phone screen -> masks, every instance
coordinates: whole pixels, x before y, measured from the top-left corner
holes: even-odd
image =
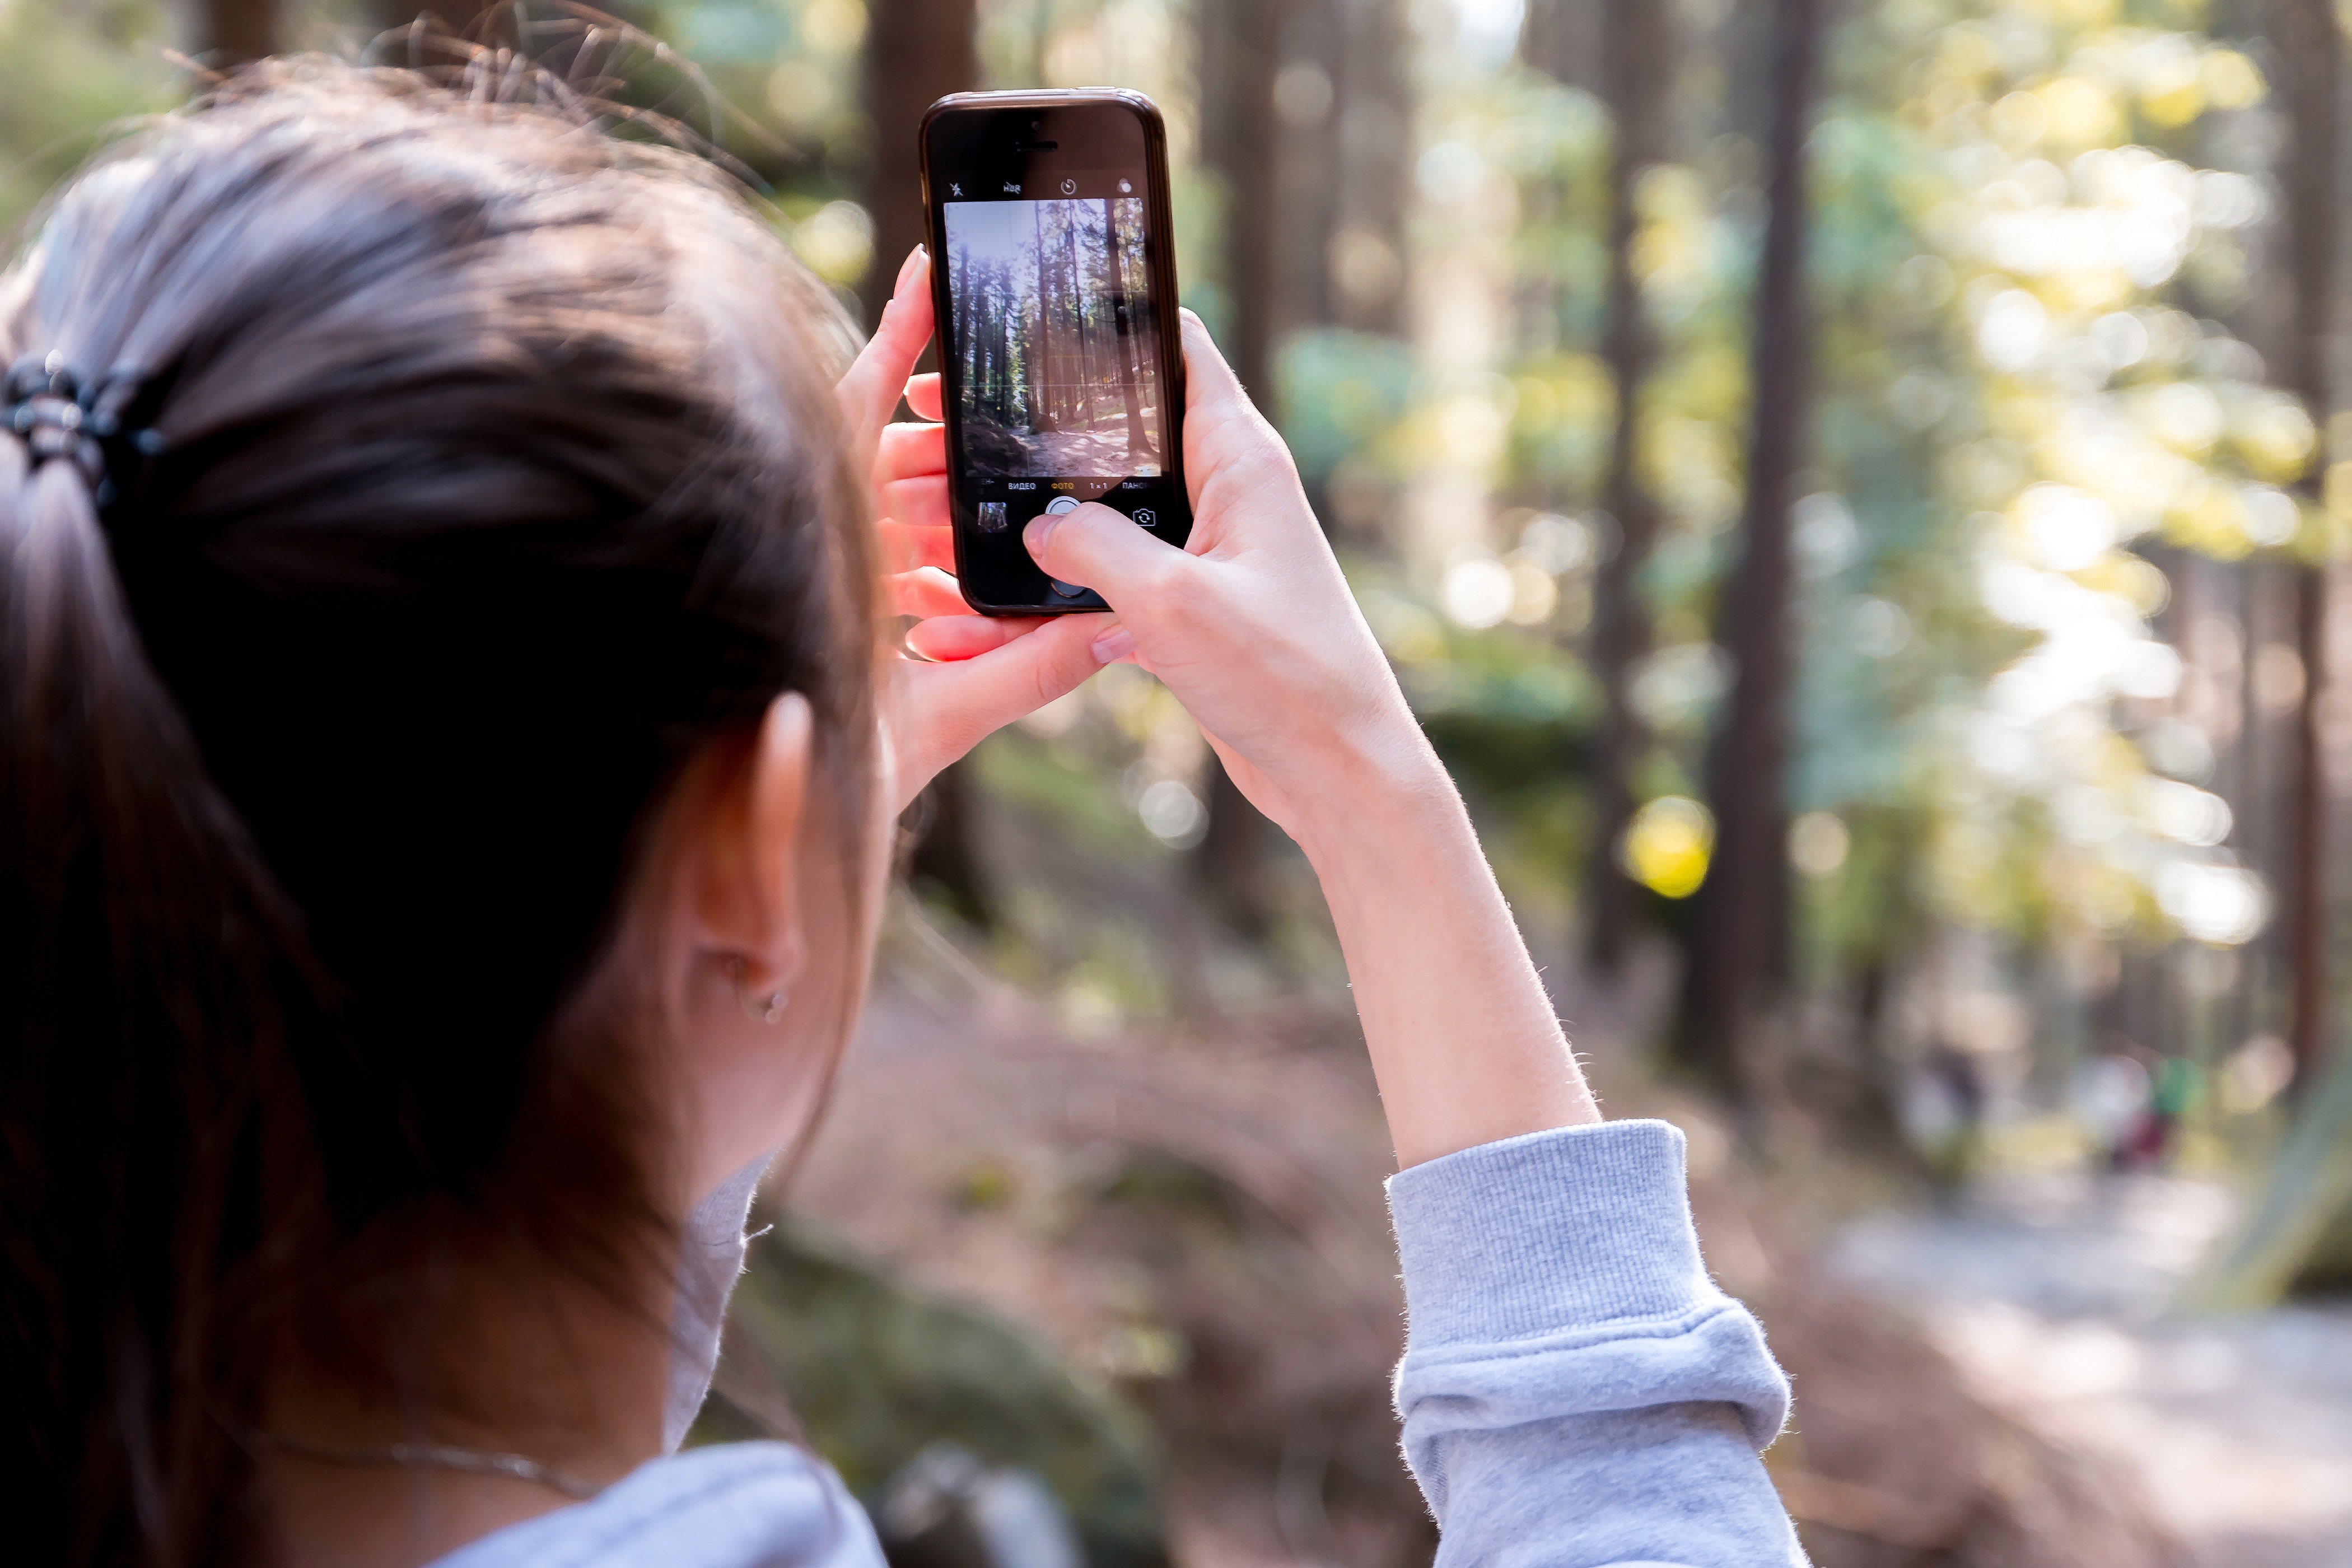
[[[975,608],[1015,614],[1102,608],[1091,591],[1046,579],[1020,543],[1023,527],[1041,512],[1099,500],[1173,542],[1181,543],[1190,525],[1178,464],[1178,383],[1171,368],[1164,159],[1150,133],[1157,125],[1129,104],[1072,96],[1070,101],[943,109],[927,124],[926,162],[944,305],[940,336],[961,580]],[[985,94],[950,103],[988,104]]]

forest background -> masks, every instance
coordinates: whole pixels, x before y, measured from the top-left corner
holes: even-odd
[[[2352,380],[2343,321],[2344,14],[2317,0],[610,0],[635,30],[584,63],[579,25],[560,10],[360,0],[0,0],[0,223],[17,219],[120,119],[183,100],[200,64],[310,47],[352,55],[419,11],[606,77],[614,98],[672,116],[761,188],[794,249],[866,317],[919,232],[911,131],[933,97],[966,88],[1120,84],[1156,97],[1171,125],[1181,289],[1288,439],[1377,634],[1475,809],[1517,913],[1613,1105],[1684,1123],[1717,1267],[1759,1300],[1816,1413],[1774,1451],[1775,1472],[1823,1562],[2262,1562],[2260,1499],[2226,1530],[2186,1517],[2137,1457],[1973,1382],[1940,1226],[1974,1224],[2100,1268],[2161,1232],[2147,1310],[2030,1302],[2004,1325],[2115,1320],[2114,1341],[2033,1340],[2061,1367],[2186,1365],[2147,1321],[2226,1308],[2276,1325],[2352,1275]],[[976,752],[917,807],[875,1025],[792,1202],[822,1223],[777,1285],[805,1329],[818,1277],[963,1302],[1053,1368],[1088,1455],[1040,1458],[1099,1562],[1406,1562],[1427,1548],[1380,1402],[1395,1310],[1377,1207],[1378,1113],[1350,1058],[1344,973],[1304,863],[1238,796],[1179,707],[1147,675],[1117,668]],[[771,1358],[819,1445],[874,1487],[924,1432],[854,1432],[786,1343]],[[1881,1215],[1921,1243],[1915,1299],[1823,1297],[1808,1283]],[[2352,1518],[2338,1510],[2277,1561],[2352,1561]],[[2210,1459],[2228,1420],[2173,1408],[2168,1452]],[[926,1123],[897,1095],[967,1082],[966,1123]],[[2352,1494],[2352,1445],[2319,1479],[2281,1459],[2294,1498]],[[2066,1547],[2063,1517],[2108,1521]]]

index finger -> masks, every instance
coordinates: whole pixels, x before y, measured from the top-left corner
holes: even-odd
[[[900,268],[893,293],[871,338],[835,389],[858,440],[867,448],[890,419],[934,329],[934,314],[929,280],[929,258],[925,247],[918,245]]]

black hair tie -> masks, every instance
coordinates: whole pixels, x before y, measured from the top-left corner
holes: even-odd
[[[123,366],[87,384],[65,363],[61,354],[54,351],[45,355],[25,355],[8,370],[0,404],[0,425],[25,442],[33,469],[56,458],[71,461],[82,471],[91,489],[95,504],[101,511],[128,489],[165,444],[152,429],[125,429],[120,412],[137,397],[144,374]]]

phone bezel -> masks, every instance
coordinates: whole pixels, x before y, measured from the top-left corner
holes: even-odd
[[[1143,135],[1151,304],[1159,330],[1160,370],[1167,392],[1168,459],[1163,468],[1182,510],[1175,523],[1154,531],[1181,547],[1191,531],[1190,494],[1182,466],[1182,426],[1185,388],[1165,124],[1161,112],[1147,95],[1128,89],[1105,88],[961,93],[940,99],[926,111],[917,132],[926,237],[933,263],[930,272],[940,341],[945,342],[952,307],[942,230],[943,206],[931,188],[933,128],[949,115],[1097,108],[1125,111],[1139,121]],[[964,465],[956,366],[944,352],[938,356],[941,374],[942,413],[947,430],[950,514],[959,585],[968,605],[980,614],[1004,617],[1102,613],[1101,605],[985,602],[973,595],[966,567],[970,504],[959,494]]]

